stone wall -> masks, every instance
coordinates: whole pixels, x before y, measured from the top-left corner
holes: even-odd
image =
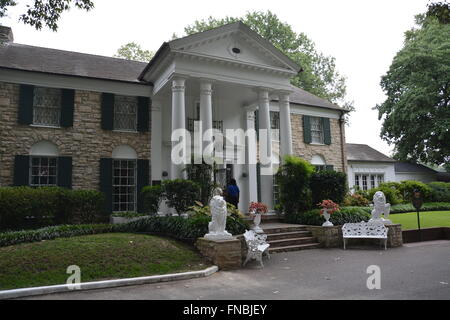
[[[318,241],[322,247],[328,248],[339,247],[343,247],[342,226],[323,227],[321,226],[307,226],[308,232],[309,230]],[[387,243],[388,247],[395,247],[402,246],[403,242],[401,226],[400,224],[392,224],[390,225],[386,225],[388,228],[388,239]],[[347,242],[347,249],[353,245],[376,245],[381,240],[375,239],[349,239]]]
[[[73,163],[73,172],[72,183],[74,189],[99,189],[99,164],[100,158],[111,158],[113,149],[120,145],[125,144],[134,148],[139,158],[150,159],[150,131],[145,133],[106,131],[101,129],[101,93],[88,91],[75,91],[74,123],[72,128],[50,128],[17,124],[19,95],[19,84],[0,83],[0,132],[1,136],[0,147],[0,186],[7,186],[13,184],[14,155],[28,155],[32,145],[42,140],[47,140],[57,145],[61,156],[71,156]]]
[[[325,160],[327,165],[333,165],[335,171],[347,171],[343,163],[343,158],[342,153],[344,150],[344,160],[346,164],[345,141],[345,132],[344,125],[342,130],[344,145],[341,142],[341,131],[339,121],[339,119],[330,119],[331,141],[331,145],[318,145],[306,144],[304,143],[303,128],[303,116],[298,114],[291,114],[292,140],[293,151],[295,155],[300,157],[308,161],[311,161],[313,155],[321,155]]]
[[[195,244],[200,253],[217,266],[222,270],[230,270],[237,269],[241,268],[242,262],[242,253],[241,240],[235,238],[231,240],[210,240],[203,238],[199,238]]]

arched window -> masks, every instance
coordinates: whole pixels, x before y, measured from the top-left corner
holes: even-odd
[[[323,156],[319,155],[313,155],[311,160],[311,164],[315,166],[317,172],[318,171],[325,170],[329,170],[329,166],[326,165],[326,162]]]
[[[137,163],[137,153],[133,148],[127,145],[122,145],[115,148],[112,153],[113,163],[113,179],[112,183],[113,187],[113,212],[136,212],[137,210],[136,203],[137,205],[137,191],[136,193],[137,185],[136,179]]]
[[[58,166],[58,160],[59,152],[57,146],[51,142],[47,141],[41,141],[36,143],[31,147],[30,152],[30,186],[57,186]]]

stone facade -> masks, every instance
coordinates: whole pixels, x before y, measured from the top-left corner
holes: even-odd
[[[101,93],[97,92],[76,90],[75,95],[73,128],[52,128],[18,124],[19,85],[15,84],[0,82],[0,132],[1,136],[0,147],[0,186],[8,186],[13,184],[14,160],[15,155],[28,155],[31,147],[34,143],[44,140],[54,143],[58,147],[60,156],[72,156],[73,168],[72,184],[74,189],[99,189],[99,168],[100,158],[111,158],[113,149],[120,145],[128,145],[135,149],[139,159],[150,159],[150,149],[151,133],[107,131],[101,129]]]
[[[303,122],[302,115],[296,114],[291,114],[292,139],[293,151],[294,155],[298,156],[310,162],[314,154],[315,155],[321,155],[325,160],[327,165],[333,165],[335,171],[346,171],[345,137],[345,133],[344,124],[342,127],[342,139],[341,136],[341,131],[339,119],[330,119],[331,140],[331,144],[327,145],[305,144],[303,133]]]

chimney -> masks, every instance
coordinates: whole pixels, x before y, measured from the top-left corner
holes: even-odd
[[[14,41],[13,37],[13,33],[11,28],[10,27],[2,26],[0,24],[0,44],[5,44],[11,43]]]

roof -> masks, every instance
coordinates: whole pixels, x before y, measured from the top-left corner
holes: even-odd
[[[420,164],[405,162],[396,162],[395,165],[395,172],[398,173],[406,172],[411,173],[428,173],[435,174],[438,172],[430,168]]]
[[[103,56],[39,47],[13,43],[0,45],[0,67],[28,71],[40,72],[61,75],[75,76],[99,79],[129,82],[136,83],[144,83],[138,80],[139,75],[145,67],[147,63]]]
[[[237,21],[204,31],[195,33],[190,35],[163,43],[155,55],[142,72],[139,77],[139,79],[143,79],[149,70],[161,59],[162,59],[173,50],[179,49],[179,47],[191,41],[193,42],[198,41],[213,34],[224,32],[240,30],[248,35],[250,35],[272,53],[276,56],[293,70],[296,72],[301,72],[303,68],[277,48],[269,41],[264,38],[241,21]]]
[[[365,144],[356,144],[346,143],[347,155],[347,160],[350,161],[378,162],[395,162],[395,160],[374,149],[369,146]]]
[[[332,103],[327,100],[314,95],[298,87],[292,86],[292,92],[289,97],[290,102],[294,104],[304,105],[311,106],[315,106],[347,112],[349,111]],[[278,101],[278,99],[274,99],[273,101]]]

